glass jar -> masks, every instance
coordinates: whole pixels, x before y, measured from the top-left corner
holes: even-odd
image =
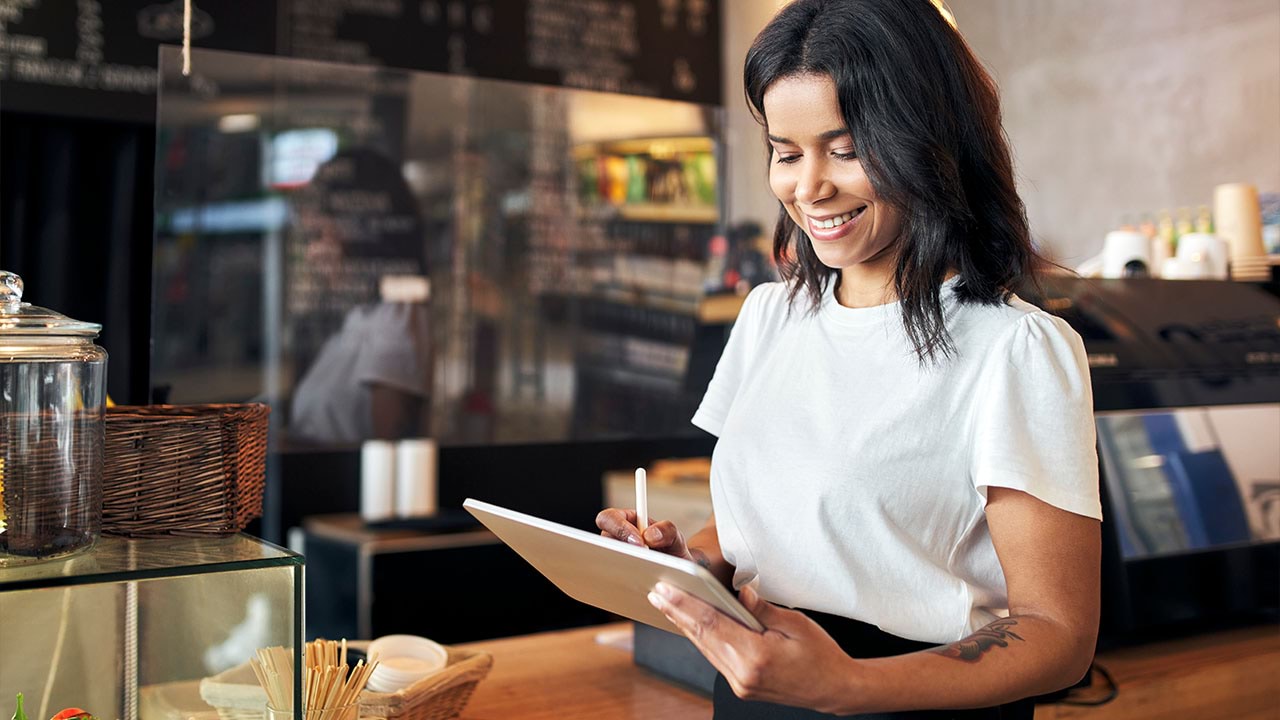
[[[92,546],[101,530],[107,352],[93,343],[102,326],[79,321],[22,301],[23,283],[16,274],[0,271],[0,567],[65,556]]]

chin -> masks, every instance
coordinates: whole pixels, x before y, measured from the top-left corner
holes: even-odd
[[[825,266],[834,270],[840,270],[864,262],[869,258],[861,254],[855,254],[841,249],[829,248],[821,249],[820,245],[811,241],[811,247],[819,261]]]

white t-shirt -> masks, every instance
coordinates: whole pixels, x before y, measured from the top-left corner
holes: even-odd
[[[414,307],[406,302],[355,306],[346,316],[341,330],[325,342],[316,358],[295,389],[291,410],[290,432],[299,437],[321,442],[356,443],[372,437],[371,385],[382,384],[422,398],[430,396],[423,348],[414,338],[425,330],[414,325]]]
[[[945,321],[958,354],[936,367],[921,367],[903,329],[898,303],[852,310],[837,303],[830,282],[816,314],[802,292],[791,307],[784,283],[760,285],[748,296],[693,423],[719,437],[713,454],[711,488],[719,540],[726,560],[735,566],[734,587],[754,582],[761,596],[778,604],[855,618],[908,639],[941,643],[959,640],[1007,612],[1007,589],[984,515],[987,486],[1020,489],[1054,506],[1093,518],[1101,518],[1090,380],[1082,340],[1065,322],[1015,297],[1002,306],[960,304],[954,296],[955,277],[941,288]]]

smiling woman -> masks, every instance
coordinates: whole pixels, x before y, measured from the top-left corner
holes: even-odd
[[[769,174],[770,188],[780,201],[789,219],[809,237],[814,255],[824,267],[851,274],[850,282],[842,282],[837,294],[842,305],[854,307],[882,304],[893,298],[893,289],[882,280],[891,274],[901,227],[900,213],[896,207],[880,199],[858,157],[852,137],[840,112],[835,84],[828,74],[806,74],[783,78],[771,85],[763,98],[769,120],[768,140],[773,150]]]
[[[941,282],[955,272],[963,276],[956,288],[959,301],[993,305],[1005,302],[1013,285],[1033,280],[1038,260],[1032,248],[1023,204],[1016,191],[1011,158],[1001,127],[998,90],[958,32],[932,2],[849,1],[793,3],[779,13],[753,44],[744,69],[744,88],[750,108],[769,134],[770,186],[782,205],[773,243],[785,278],[793,281],[792,295],[805,291],[816,307],[827,282],[866,279],[871,286],[841,290],[900,301],[904,327],[923,363],[954,350],[942,319]],[[865,269],[824,263],[818,246],[801,240],[812,230],[801,215],[807,207],[821,219],[848,207],[821,212],[807,201],[821,202],[834,187],[884,213],[896,209],[899,222],[877,222],[876,232],[895,246]],[[776,143],[806,129],[811,132],[807,158],[798,146]],[[793,177],[778,160],[809,166]],[[840,160],[857,167],[841,173]],[[820,143],[825,157],[813,157]]]
[[[718,437],[712,463],[713,520],[689,538],[667,520],[643,526],[632,509],[606,509],[596,520],[604,534],[700,562],[735,590],[766,631],[751,631],[692,596],[659,584],[649,598],[718,669],[715,718],[1032,718],[1031,696],[1068,686],[1084,675],[1093,653],[1099,605],[1100,507],[1090,380],[1082,342],[1066,323],[1017,298],[1011,289],[1033,279],[1036,261],[1002,130],[995,87],[956,30],[929,0],[798,0],[783,8],[754,41],[743,74],[747,98],[767,137],[770,187],[780,203],[774,248],[784,281],[760,286],[747,298],[693,423]]]

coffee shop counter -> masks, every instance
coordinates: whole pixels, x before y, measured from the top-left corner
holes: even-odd
[[[490,652],[495,660],[492,672],[479,686],[462,716],[462,720],[569,720],[626,719],[705,720],[712,715],[709,699],[671,684],[633,665],[630,652],[617,646],[617,640],[625,641],[630,625],[616,624],[473,643],[462,647]],[[1059,704],[1038,706],[1036,720],[1082,719],[1097,720],[1152,718],[1217,718],[1275,720],[1280,716],[1280,626],[1267,625],[1105,652],[1097,659],[1115,678],[1120,690],[1113,701],[1098,707]],[[1095,676],[1095,688],[1080,692],[1079,700],[1095,699],[1106,694]]]

